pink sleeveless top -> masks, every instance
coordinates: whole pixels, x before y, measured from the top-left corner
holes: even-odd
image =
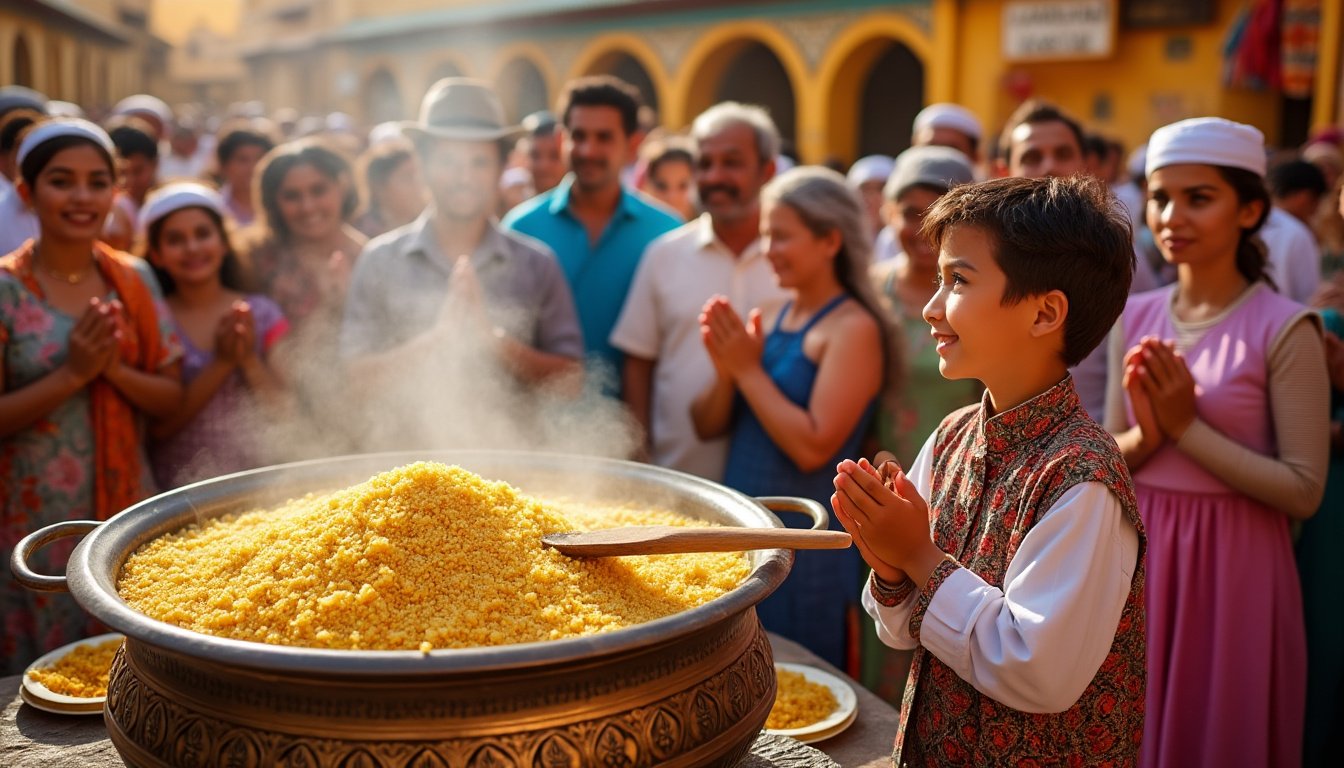
[[[1227,437],[1266,456],[1277,452],[1268,392],[1268,356],[1272,345],[1288,324],[1310,310],[1272,290],[1268,285],[1260,281],[1248,289],[1253,293],[1219,322],[1209,328],[1190,349],[1181,349],[1196,383],[1196,413],[1199,418]],[[1187,493],[1223,494],[1238,493],[1168,442],[1133,475],[1134,484]],[[1127,352],[1146,335],[1168,340],[1178,339],[1170,308],[1176,286],[1169,286],[1130,297],[1123,315],[1124,347]],[[1132,410],[1126,401],[1128,425],[1135,424]]]

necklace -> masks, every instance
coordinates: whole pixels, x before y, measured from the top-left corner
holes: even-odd
[[[64,273],[43,264],[44,271],[51,277],[62,281],[70,285],[76,285],[83,281],[94,270],[93,266],[73,274]],[[34,255],[35,259],[40,253],[40,251],[35,251]]]

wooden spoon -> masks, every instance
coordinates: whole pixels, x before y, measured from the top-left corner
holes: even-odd
[[[585,532],[552,533],[542,537],[543,547],[552,548],[570,557],[606,557],[613,556],[736,551],[779,548],[798,549],[843,549],[851,546],[851,536],[844,531],[771,528],[725,527],[633,526]]]

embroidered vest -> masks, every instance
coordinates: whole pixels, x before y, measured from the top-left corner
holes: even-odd
[[[983,766],[1030,765],[1131,766],[1136,760],[1142,736],[1145,684],[1144,567],[1145,538],[1130,477],[1114,439],[1084,413],[1070,377],[1063,382],[1025,404],[986,420],[987,399],[981,406],[962,409],[944,419],[935,442],[930,506],[935,543],[988,583],[1001,589],[1009,563],[1040,515],[1049,510],[1068,489],[1082,482],[1101,481],[1117,495],[1125,515],[1139,531],[1139,558],[1109,654],[1079,700],[1067,712],[1039,715],[1012,709],[983,694],[921,646],[916,650],[904,698],[894,757],[897,766],[948,765]],[[911,617],[911,632],[916,636],[928,601],[924,597]],[[955,567],[935,570],[935,584]]]

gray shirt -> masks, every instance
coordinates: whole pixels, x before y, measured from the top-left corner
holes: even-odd
[[[347,297],[340,337],[340,354],[345,360],[395,348],[432,327],[448,290],[454,262],[440,251],[427,211],[412,223],[370,241],[356,262]],[[479,280],[489,319],[514,338],[543,352],[579,359],[583,356],[583,340],[570,290],[554,254],[539,241],[499,229],[492,221],[470,258]]]

